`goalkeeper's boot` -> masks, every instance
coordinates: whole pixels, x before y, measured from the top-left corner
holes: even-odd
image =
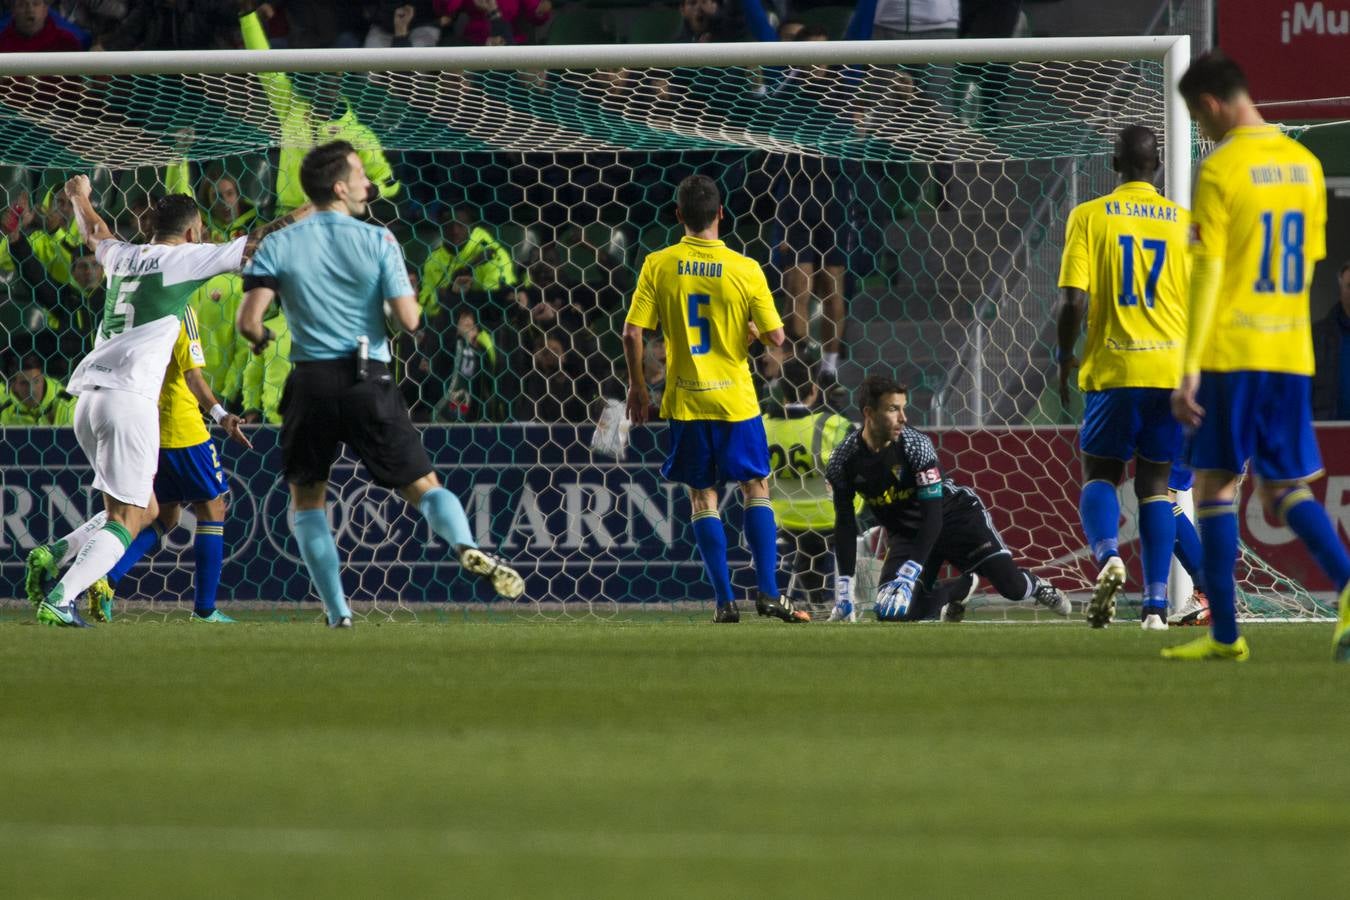
[[[113,620],[114,598],[114,591],[106,576],[95,581],[85,592],[87,603],[88,614],[94,621],[102,623],[109,623]]]
[[[499,596],[511,600],[519,599],[525,592],[525,585],[522,577],[500,556],[474,548],[464,547],[459,557],[461,565],[470,572],[485,579]]]
[[[58,574],[57,560],[48,546],[38,546],[28,552],[25,563],[25,592],[30,603],[35,607],[42,603],[47,593],[45,582],[56,578]]]
[[[777,618],[785,622],[810,622],[810,616],[806,611],[796,609],[789,598],[781,595],[777,597],[770,597],[762,592],[757,595],[756,602],[756,610],[759,616]]]
[[[1173,616],[1169,618],[1169,624],[1177,626],[1202,626],[1207,627],[1210,623],[1210,616],[1208,600],[1204,592],[1196,588],[1186,604]]]
[[[336,621],[328,621],[327,627],[331,629],[351,629],[355,627],[351,616],[342,616]]]
[[[1163,631],[1168,630],[1168,624],[1167,611],[1165,607],[1143,607],[1141,615],[1141,629],[1147,631]]]
[[[717,605],[715,611],[713,618],[713,623],[739,623],[740,619],[740,612],[736,602],[731,602]]]
[[[212,612],[204,616],[194,611],[191,616],[191,621],[213,624],[234,624],[236,620],[226,615],[216,608]]]
[[[967,611],[967,603],[978,590],[979,578],[973,574],[967,574],[958,579],[958,582],[965,582],[968,578],[968,584],[957,583],[954,595],[942,608],[940,616],[940,622],[957,623],[962,621]]]
[[[1337,624],[1333,636],[1334,652],[1333,659],[1338,662],[1350,662],[1350,583],[1342,591],[1339,597],[1339,608]]]
[[[1092,629],[1108,627],[1115,613],[1117,597],[1125,583],[1127,575],[1124,564],[1120,557],[1113,555],[1107,559],[1097,577],[1092,596],[1086,610],[1086,618]]]
[[[1033,591],[1033,601],[1036,606],[1042,607],[1061,617],[1069,617],[1072,612],[1072,604],[1066,595],[1047,581],[1041,580]]]
[[[88,628],[92,627],[80,617],[79,613],[74,604],[59,606],[45,600],[38,605],[36,617],[39,623],[58,627],[81,628]]]
[[[1195,661],[1200,660],[1231,660],[1240,662],[1249,659],[1250,653],[1245,637],[1239,636],[1233,644],[1227,644],[1216,641],[1209,634],[1187,643],[1162,649],[1161,656],[1167,659]]]
[[[856,601],[844,600],[835,604],[831,610],[827,620],[829,622],[840,622],[855,623],[857,619]]]

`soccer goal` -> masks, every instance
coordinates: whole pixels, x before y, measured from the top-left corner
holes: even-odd
[[[839,363],[822,401],[856,419],[852,390],[868,372],[892,373],[911,387],[910,423],[932,434],[951,476],[979,491],[1019,560],[1073,593],[1090,583],[1077,518],[1076,407],[1062,408],[1053,385],[1053,318],[1064,217],[1076,202],[1111,188],[1110,141],[1123,124],[1148,124],[1164,138],[1164,192],[1188,203],[1193,146],[1189,121],[1173,87],[1190,56],[1187,36],[1125,38],[186,53],[8,55],[0,58],[0,185],[7,197],[4,322],[9,370],[36,364],[55,390],[86,344],[99,303],[96,272],[75,247],[57,186],[72,172],[91,173],[99,206],[127,240],[144,234],[148,200],[169,190],[195,193],[214,236],[233,236],[298,203],[297,159],[312,144],[340,137],[355,143],[380,191],[370,213],[401,241],[426,311],[426,327],[398,343],[398,375],[443,479],[463,498],[479,540],[515,560],[528,579],[527,599],[511,611],[558,618],[697,608],[710,598],[688,528],[688,501],[658,477],[663,426],[635,430],[623,448],[593,425],[622,397],[624,371],[618,332],[642,256],[677,239],[673,187],[694,170],[712,175],[724,191],[726,243],[763,263],[814,364]],[[347,459],[334,470],[331,512],[353,601],[380,614],[440,615],[489,603],[396,497],[357,478]],[[312,599],[289,529],[274,428],[259,428],[252,451],[221,445],[232,488],[221,597],[285,610]],[[61,534],[96,507],[84,461],[68,428],[8,427],[0,444],[3,570],[14,584],[27,549]],[[287,367],[282,355],[250,356],[231,331],[240,280],[223,276],[195,297],[212,388],[232,406],[273,424]],[[118,584],[118,598],[164,613],[191,606],[191,512],[158,552]],[[1325,611],[1300,584],[1311,566],[1263,558],[1260,547],[1244,556],[1242,605],[1247,616],[1312,617]],[[753,362],[766,405],[782,401],[780,355],[760,352]],[[742,518],[729,491],[726,519],[734,536]],[[748,569],[749,554],[732,541],[733,568]],[[659,387],[664,370],[654,361],[647,380]]]

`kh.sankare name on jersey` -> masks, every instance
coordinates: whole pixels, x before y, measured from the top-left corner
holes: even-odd
[[[644,261],[626,321],[643,329],[662,329],[667,347],[667,379],[660,412],[667,419],[741,421],[760,415],[748,362],[749,322],[753,321],[762,334],[783,327],[766,280],[759,263],[727,248],[723,242],[686,236],[680,243],[651,254]]]
[[[1185,337],[1189,273],[1187,211],[1162,196],[1151,183],[1130,180],[1111,193],[1077,205],[1068,218],[1059,281],[1060,287],[1080,290],[1088,294],[1087,327],[1078,384],[1083,391],[1097,391],[1127,387],[1172,389],[1180,380]]]

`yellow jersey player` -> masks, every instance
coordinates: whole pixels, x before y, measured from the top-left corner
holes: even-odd
[[[202,373],[206,363],[194,311],[189,306],[185,311],[159,397],[160,450],[153,488],[160,509],[157,519],[135,537],[120,560],[88,592],[90,614],[103,622],[111,619],[113,591],[121,578],[138,562],[156,549],[162,537],[178,525],[181,505],[191,503],[196,521],[194,540],[194,605],[192,621],[228,624],[234,621],[215,607],[224,554],[224,519],[228,486],[216,448],[205,425],[201,411],[208,411],[230,437],[247,448],[253,446],[242,430],[240,417],[223,410]]]
[[[1088,326],[1078,384],[1085,395],[1084,419],[1080,433],[1084,478],[1080,501],[1081,524],[1100,573],[1085,615],[1094,629],[1109,625],[1127,574],[1117,546],[1120,509],[1116,488],[1133,458],[1144,587],[1141,623],[1146,630],[1167,630],[1167,585],[1174,542],[1184,560],[1196,566],[1198,539],[1188,518],[1177,517],[1168,488],[1188,489],[1189,483],[1169,483],[1172,465],[1181,453],[1183,434],[1170,410],[1170,393],[1179,380],[1186,322],[1189,213],[1160,194],[1153,183],[1160,165],[1157,136],[1151,129],[1135,125],[1121,129],[1111,163],[1123,182],[1114,192],[1078,205],[1069,215],[1059,281],[1064,297],[1058,320],[1060,392],[1067,405],[1068,381],[1075,363],[1073,351],[1085,312]],[[1189,479],[1189,472],[1181,467],[1177,475]],[[1178,542],[1177,529],[1188,533]]]
[[[708,176],[690,175],[677,188],[677,215],[686,232],[680,243],[649,255],[644,262],[622,333],[629,380],[627,411],[634,426],[645,423],[650,398],[643,378],[644,330],[662,329],[667,351],[667,377],[660,412],[669,422],[669,453],[661,474],[688,487],[696,542],[716,597],[715,623],[739,622],[739,611],[733,597],[726,552],[726,536],[718,507],[718,486],[730,479],[739,483],[745,502],[745,530],[758,580],[757,612],[789,622],[809,620],[809,614],[795,609],[777,586],[777,528],[769,493],[770,462],[766,435],[748,365],[751,322],[765,344],[781,345],[785,334],[763,271],[756,262],[728,249],[718,236],[722,210],[718,188]]]
[[[1180,81],[1179,90],[1203,133],[1219,143],[1197,173],[1192,210],[1192,267],[1189,326],[1180,386],[1172,397],[1176,417],[1194,430],[1188,458],[1196,473],[1197,510],[1204,553],[1204,582],[1209,595],[1212,634],[1162,652],[1169,659],[1247,659],[1250,651],[1236,624],[1234,569],[1238,543],[1236,493],[1240,475],[1250,462],[1267,510],[1275,510],[1305,544],[1340,592],[1340,620],[1335,633],[1335,658],[1350,662],[1350,559],[1323,507],[1313,497],[1307,483],[1323,473],[1311,417],[1312,348],[1308,297],[1315,263],[1325,256],[1326,193],[1321,165],[1313,154],[1263,121],[1248,93],[1243,73],[1233,61],[1217,51],[1197,58]]]

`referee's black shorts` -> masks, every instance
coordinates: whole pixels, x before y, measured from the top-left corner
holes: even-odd
[[[287,380],[280,403],[282,419],[281,439],[285,478],[291,484],[308,484],[327,480],[341,443],[346,443],[366,467],[374,483],[384,487],[401,489],[433,471],[420,434],[411,422],[405,403],[385,363],[368,361],[368,378],[358,381],[353,358],[296,363]]]

